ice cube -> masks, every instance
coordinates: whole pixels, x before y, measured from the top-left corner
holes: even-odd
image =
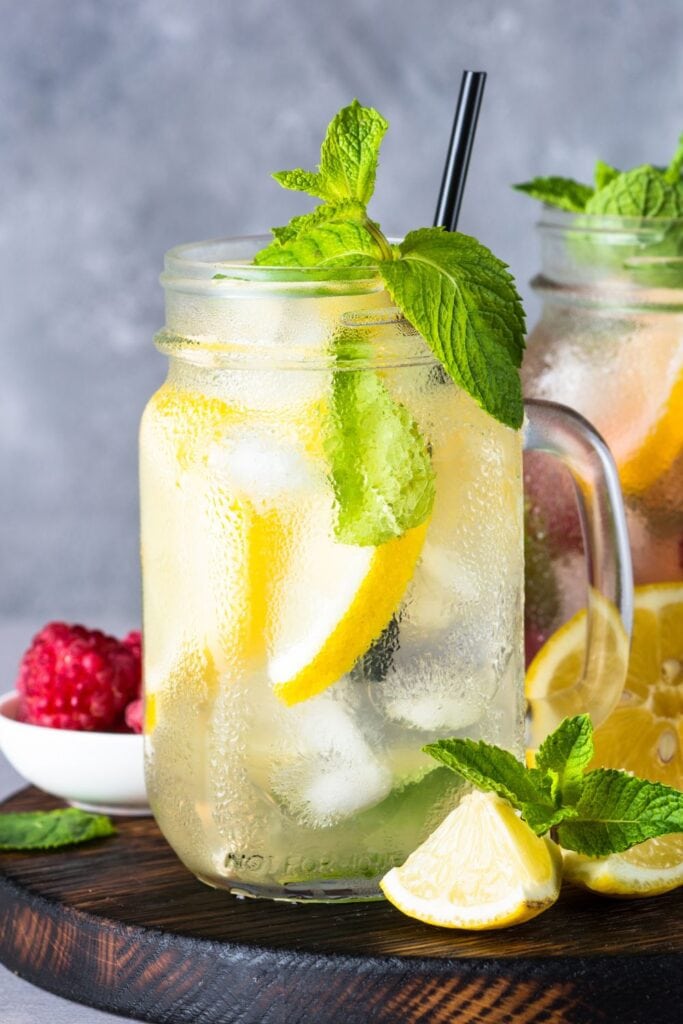
[[[283,499],[309,494],[325,483],[324,471],[302,448],[292,442],[283,441],[263,431],[252,430],[234,433],[212,446],[208,456],[208,465],[211,472],[221,479],[227,491],[237,497],[246,498],[258,507],[265,508],[281,504]]]
[[[302,824],[318,828],[331,826],[382,800],[391,790],[392,774],[388,766],[374,751],[343,706],[332,698],[322,697],[288,710],[281,722],[282,729],[271,755],[274,760],[269,782],[272,795]]]

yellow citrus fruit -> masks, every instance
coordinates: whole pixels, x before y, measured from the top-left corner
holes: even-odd
[[[587,611],[583,609],[556,631],[538,652],[527,671],[525,685],[531,712],[531,739],[533,747],[538,747],[547,734],[557,727],[563,718],[585,712],[590,714],[595,725],[604,721],[617,704],[623,691],[628,661],[628,639],[617,608],[594,589],[591,593],[591,616],[592,634],[591,657],[584,667],[587,632]]]
[[[683,450],[683,373],[679,373],[666,401],[657,418],[652,424],[633,452],[617,458],[619,475],[624,491],[628,494],[641,494],[661,478],[665,476]]]
[[[651,839],[624,852],[601,858],[592,858],[569,851],[564,852],[564,874],[567,879],[581,886],[605,895],[629,897],[657,895],[674,889],[683,884],[683,835],[673,834]]]
[[[428,524],[423,524],[377,547],[350,546],[332,542],[330,524],[322,515],[310,517],[298,544],[291,535],[281,546],[287,552],[286,563],[277,571],[267,631],[270,652],[269,672],[276,694],[288,705],[307,699],[325,689],[349,671],[386,627],[400,604],[421,553]]]
[[[561,853],[550,839],[537,837],[508,803],[493,794],[474,791],[467,794],[428,839],[412,853],[404,864],[391,870],[379,883],[387,899],[407,915],[430,924],[470,930],[494,929],[522,923],[550,907],[558,898],[561,879]]]
[[[595,755],[592,766],[626,769],[642,777],[683,789],[683,583],[647,585],[636,589],[632,643],[627,676],[619,702],[609,717],[594,733]]]

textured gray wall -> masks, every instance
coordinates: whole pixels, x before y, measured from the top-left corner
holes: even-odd
[[[509,261],[524,290],[536,262],[533,204],[509,191],[508,184],[536,173],[563,172],[587,177],[597,154],[617,164],[666,160],[683,125],[683,3],[676,0],[392,0],[0,0],[0,194],[2,363],[0,404],[2,584],[0,614],[37,623],[54,615],[100,622],[135,622],[139,614],[137,548],[136,426],[143,403],[164,374],[150,337],[162,321],[162,295],[157,279],[164,250],[177,242],[258,231],[294,213],[294,201],[268,179],[271,169],[315,162],[318,144],[330,115],[354,96],[381,109],[392,125],[383,152],[374,214],[393,235],[431,221],[461,68],[486,68],[490,75],[461,223]]]

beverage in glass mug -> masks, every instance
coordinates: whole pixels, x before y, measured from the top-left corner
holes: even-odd
[[[146,407],[141,428],[142,561],[144,590],[146,771],[150,803],[165,836],[186,865],[205,882],[247,895],[295,899],[376,898],[379,879],[431,833],[459,798],[463,783],[421,750],[425,744],[447,735],[483,739],[523,755],[523,563],[522,434],[493,419],[448,377],[423,340],[396,311],[373,268],[350,268],[327,278],[314,268],[283,271],[250,263],[262,239],[183,245],[166,255],[167,323],[155,340],[169,360],[168,378]],[[537,443],[552,416],[546,408],[537,419]]]

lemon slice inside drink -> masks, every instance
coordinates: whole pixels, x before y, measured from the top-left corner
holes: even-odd
[[[561,877],[561,853],[550,839],[537,837],[508,803],[493,794],[474,791],[466,795],[429,838],[413,852],[402,866],[392,869],[379,883],[387,899],[408,916],[438,926],[473,930],[495,929],[521,923],[540,914],[558,899]]]
[[[622,486],[626,494],[641,494],[667,474],[683,450],[683,371],[678,376],[662,409],[659,416],[634,451],[618,458],[618,469]]]
[[[321,503],[317,503],[308,516],[298,516],[297,526],[288,530],[285,521],[280,546],[282,561],[276,572],[267,630],[269,651],[268,671],[276,694],[288,705],[305,700],[322,691],[346,674],[387,626],[400,604],[421,553],[427,528],[427,522],[408,531],[403,535],[376,547],[344,545],[334,541],[331,507],[326,515]]]

